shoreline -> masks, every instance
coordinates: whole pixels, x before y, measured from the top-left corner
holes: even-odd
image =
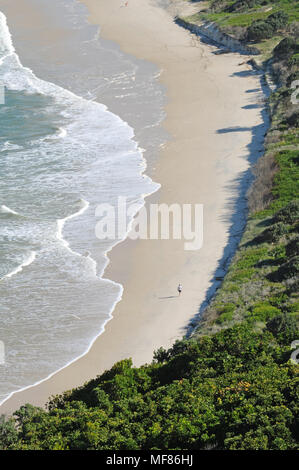
[[[94,342],[103,332],[106,324],[112,317],[112,313],[116,305],[121,299],[123,291],[123,286],[109,279],[103,278],[103,274],[110,261],[108,255],[111,251],[113,247],[122,242],[127,236],[129,229],[124,233],[120,235],[123,237],[111,242],[114,244],[103,251],[100,250],[100,257],[104,260],[99,265],[90,252],[87,257],[93,265],[95,277],[101,282],[103,290],[107,287],[108,292],[111,285],[115,286],[118,291],[112,300],[111,304],[104,310],[105,314],[104,320],[93,325],[91,334],[87,337],[85,335],[85,347],[76,350],[76,341],[73,339],[74,349],[73,354],[63,361],[62,355],[60,363],[54,366],[49,363],[49,367],[45,370],[40,370],[38,374],[32,376],[30,381],[30,374],[26,376],[29,380],[27,383],[19,384],[19,388],[15,387],[13,391],[10,390],[6,395],[1,397],[0,405],[9,399],[15,393],[19,393],[41,383],[49,378],[86,354],[89,350]],[[130,137],[128,136],[140,158],[139,165],[134,165],[141,181],[145,183],[143,192],[140,191],[140,204],[144,206],[144,197],[155,192],[160,186],[155,184],[144,174],[148,163],[144,157],[142,147],[148,148],[144,139],[144,135],[138,136],[142,139],[136,139],[136,132],[141,126],[132,127],[128,125],[127,119],[121,120],[119,113],[114,113],[115,117],[118,121],[122,121],[123,125],[129,128]],[[16,37],[22,38],[25,43],[31,40],[38,44],[39,35],[30,33],[34,27],[31,23],[30,13],[33,7],[33,11],[37,10],[41,19],[46,16],[46,12],[42,7],[40,10],[29,0],[25,0],[29,12],[28,17],[21,12],[22,18],[20,23],[20,12],[16,13],[13,9],[8,8],[5,12],[11,23],[14,26],[13,31]],[[104,56],[105,60],[105,54],[100,54],[102,48],[113,52],[116,56],[120,58],[120,68],[117,70],[122,70],[121,66],[124,61],[128,60],[128,76],[130,76],[131,70],[135,65],[134,76],[137,81],[137,87],[142,81],[142,76],[146,71],[150,73],[150,78],[153,73],[153,69],[157,68],[151,64],[143,64],[142,61],[138,61],[127,55],[118,52],[118,47],[109,41],[104,41],[101,37],[99,43],[99,64]],[[55,236],[61,243],[70,253],[81,256],[79,252],[73,251],[76,249],[68,240],[68,234],[69,230],[68,223],[65,231],[64,228],[65,223],[79,215],[83,215],[83,208],[77,212],[71,213],[62,219],[56,219],[57,229]],[[40,60],[37,64],[32,59],[32,51],[29,57],[29,61],[30,65],[29,70],[36,72],[38,81],[40,69],[44,80],[55,86],[56,80],[50,80],[46,73],[45,65],[51,70],[52,61],[48,60],[44,66],[40,65]],[[89,37],[93,38],[92,32],[98,31],[98,27],[91,26],[87,22],[87,11],[83,5],[81,8],[81,18],[85,31],[89,29]],[[20,53],[22,60],[27,65],[28,57],[26,48],[21,48]],[[52,19],[52,25],[49,21],[49,36],[55,37],[56,29]],[[99,106],[109,113],[111,112],[106,103],[104,98],[99,101]],[[81,194],[80,205],[82,202],[87,210],[87,205],[90,206],[90,202],[87,202],[87,196]],[[60,78],[60,84],[66,93],[74,93],[73,89],[63,87],[63,82],[58,75],[58,83]],[[124,99],[127,103],[127,107],[131,116],[132,113],[132,106],[128,100]],[[156,122],[149,112],[149,117],[147,116],[146,122],[151,121]],[[112,80],[118,77],[114,69],[111,74]],[[34,57],[40,57],[37,45],[37,51],[34,51]],[[158,138],[159,133],[154,130],[151,134]],[[104,70],[106,77],[110,76],[106,66]],[[21,43],[17,41],[16,48],[19,49]],[[49,48],[53,47],[53,43],[49,41]],[[152,155],[153,151],[149,148],[149,152],[152,159]],[[152,79],[145,80],[152,85]],[[60,133],[62,128],[58,127],[56,131]],[[81,95],[73,95],[81,100]],[[90,220],[92,230],[94,220]],[[8,36],[13,37],[9,29]],[[76,319],[80,320],[79,316],[73,315]],[[99,255],[99,250],[93,254]],[[67,27],[67,22],[64,22],[65,28]],[[84,100],[84,93],[82,93],[82,100]],[[29,35],[28,32],[28,21],[29,22]],[[89,90],[88,84],[85,90]],[[126,163],[130,166],[130,160]],[[129,226],[132,226],[133,218]],[[42,61],[46,62],[44,56]],[[101,303],[101,296],[99,296],[99,300]],[[46,30],[47,22],[44,26]],[[80,70],[80,65],[76,68]],[[140,100],[140,90],[138,94]],[[73,1],[75,5],[77,0]],[[6,18],[4,14],[5,22],[6,24]],[[54,5],[59,4],[59,1]],[[63,51],[60,55],[63,56]],[[50,57],[53,54],[49,53]],[[108,95],[105,92],[105,97]],[[150,108],[153,112],[153,107]],[[64,45],[62,44],[62,51]],[[122,82],[126,85],[125,81]],[[62,73],[62,77],[65,78]],[[84,256],[85,258],[87,251]]]
[[[49,396],[80,385],[112,366],[115,361],[133,356],[134,366],[150,361],[154,350],[161,346],[168,347],[178,338],[183,336],[187,324],[195,315],[212,281],[214,273],[229,238],[233,208],[227,209],[227,205],[236,192],[234,187],[236,179],[251,166],[245,157],[252,137],[252,128],[261,122],[258,110],[250,110],[251,116],[248,123],[248,111],[239,111],[251,100],[243,95],[247,88],[257,88],[257,76],[249,73],[244,77],[235,77],[239,85],[232,93],[230,103],[225,97],[230,89],[230,74],[250,69],[246,64],[240,68],[238,54],[232,53],[225,56],[212,56],[216,47],[198,43],[197,47],[190,46],[190,35],[173,23],[168,13],[144,0],[130,0],[128,8],[122,8],[126,15],[127,24],[113,14],[120,3],[114,0],[109,3],[85,0],[95,24],[102,23],[101,33],[106,39],[115,40],[124,51],[157,64],[162,71],[160,78],[169,93],[164,126],[173,138],[163,148],[156,167],[147,167],[146,174],[162,185],[161,190],[146,198],[146,207],[150,202],[187,203],[206,202],[208,222],[206,252],[184,252],[180,241],[132,241],[128,239],[117,245],[110,254],[104,277],[124,285],[124,296],[113,312],[113,321],[106,323],[105,333],[100,334],[85,354],[38,384],[16,393],[0,408],[1,412],[10,412],[26,402],[41,405],[45,403]],[[238,110],[237,124],[247,127],[237,138],[229,131],[217,134],[217,130],[225,129],[227,115]],[[145,11],[148,20],[145,28],[149,42],[140,43],[140,34],[145,34],[140,17]],[[173,294],[179,281],[186,287],[179,302]],[[215,158],[208,162],[198,158],[199,149]],[[195,86],[185,91],[181,85],[190,81]],[[181,157],[186,151],[188,162],[186,166],[182,164]],[[223,153],[234,156],[229,162],[224,162]],[[204,112],[192,102],[196,97],[198,105],[204,105]],[[220,234],[219,240],[209,238],[215,233]],[[216,86],[211,86],[209,79],[216,80]],[[198,78],[202,90],[196,90]],[[178,118],[177,110],[181,110],[183,118]],[[175,165],[168,161],[171,156],[175,161]],[[216,89],[218,98],[212,102]],[[195,119],[200,121],[197,128],[194,124]],[[180,74],[178,81],[174,69]],[[229,184],[229,196],[225,189]],[[224,86],[223,96],[219,89]],[[220,73],[219,84],[216,77]],[[218,193],[213,199],[213,191]],[[234,127],[232,122],[228,129]],[[196,188],[197,183],[201,191]]]

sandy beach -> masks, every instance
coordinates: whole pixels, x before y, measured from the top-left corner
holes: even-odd
[[[124,293],[103,333],[95,342],[87,354],[40,384],[15,394],[0,407],[0,413],[10,413],[24,403],[43,406],[48,397],[80,385],[111,367],[116,361],[130,357],[137,366],[152,360],[153,352],[161,346],[167,348],[183,336],[213,287],[216,272],[229,254],[229,249],[238,238],[245,219],[244,200],[249,167],[258,154],[264,129],[260,107],[254,106],[262,100],[260,78],[246,62],[250,58],[235,53],[215,54],[217,47],[205,44],[174,23],[172,13],[176,13],[183,2],[177,2],[172,11],[166,11],[154,0],[129,0],[127,7],[119,0],[83,0],[90,13],[90,21],[100,26],[102,37],[117,42],[123,51],[156,64],[162,72],[159,79],[165,87],[167,95],[166,118],[162,124],[170,137],[161,150],[157,163],[148,166],[146,173],[155,181],[161,184],[161,190],[146,199],[146,208],[152,203],[204,204],[204,243],[202,249],[195,251],[184,251],[184,240],[127,240],[113,249],[109,256],[111,261],[104,276],[124,285]],[[183,286],[182,296],[178,297],[176,288],[180,281]],[[195,7],[187,5],[190,11]]]

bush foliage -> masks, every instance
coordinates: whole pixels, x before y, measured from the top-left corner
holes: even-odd
[[[296,417],[298,410],[298,380],[296,376],[296,366],[289,363],[290,351],[289,341],[298,332],[292,330],[293,324],[280,318],[271,322],[262,334],[257,332],[248,324],[237,325],[210,337],[205,336],[196,341],[184,341],[177,344],[149,366],[134,368],[130,360],[120,361],[110,370],[81,388],[52,399],[48,411],[28,406],[22,407],[15,415],[17,426],[10,420],[0,425],[0,440],[2,449],[103,449],[107,450],[158,449],[203,449],[207,448],[228,449],[297,449]]]
[[[254,20],[247,30],[247,36],[249,40],[258,41],[264,39],[271,38],[274,34],[276,32],[286,26],[288,22],[288,15],[283,11],[279,11],[268,16],[265,20]]]

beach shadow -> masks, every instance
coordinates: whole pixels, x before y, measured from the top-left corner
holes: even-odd
[[[245,92],[247,93],[255,93],[261,91],[258,89],[250,89]]]
[[[157,298],[161,300],[166,299],[170,299],[177,298],[180,296],[176,295],[178,296],[171,296],[159,297]]]
[[[218,55],[227,54],[231,52],[229,49],[225,49],[221,50],[218,50],[213,52],[214,55]]]
[[[254,75],[255,75],[256,72],[253,70],[247,70],[243,71],[235,72],[229,76],[233,77],[248,77]]]
[[[221,134],[235,132],[243,132],[250,131],[253,129],[250,127],[246,127],[232,126],[227,128],[219,129],[215,132],[218,134]]]
[[[224,277],[230,265],[232,259],[238,247],[246,225],[248,213],[247,196],[248,190],[252,183],[254,178],[252,169],[255,164],[264,150],[264,138],[270,123],[270,117],[266,106],[261,109],[262,123],[256,126],[250,127],[231,127],[224,129],[219,129],[216,133],[221,134],[228,132],[237,132],[250,131],[253,137],[247,147],[247,159],[251,167],[242,173],[239,177],[231,181],[224,189],[232,194],[226,205],[226,212],[220,219],[230,224],[229,237],[228,242],[213,274],[211,280],[211,286],[206,292],[204,300],[199,307],[197,312],[189,322],[184,329],[184,336],[187,338],[191,336],[195,328],[199,326],[203,314],[218,290],[221,286]],[[263,91],[264,97],[268,97],[271,93],[264,76],[261,72],[252,70],[260,78],[261,89],[257,89],[247,90],[247,93]]]
[[[247,105],[242,107],[242,109],[256,109],[263,108],[264,105],[260,104],[250,104],[252,105]]]

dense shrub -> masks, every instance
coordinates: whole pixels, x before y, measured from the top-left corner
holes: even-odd
[[[210,7],[212,11],[217,11],[222,9],[225,5],[226,4],[226,0],[213,0],[211,3],[211,7]]]
[[[298,70],[292,71],[293,72],[289,74],[286,81],[286,86],[289,87],[290,87],[293,82],[297,80],[299,80],[299,68]]]
[[[233,319],[234,313],[236,308],[235,304],[231,303],[228,303],[221,307],[219,307],[218,306],[217,311],[219,315],[219,316],[216,321],[216,323],[220,324],[234,320]]]
[[[291,127],[299,127],[299,112],[297,111],[296,111],[291,114],[291,115],[287,117],[285,121],[288,126]]]
[[[296,436],[296,418],[297,408],[295,365],[288,363],[289,350],[278,342],[269,329],[277,335],[281,333],[288,339],[288,331],[293,328],[288,324],[272,323],[261,335],[250,324],[236,325],[211,336],[204,336],[195,341],[182,341],[166,352],[168,360],[134,369],[131,361],[121,361],[110,370],[80,388],[51,400],[48,411],[26,406],[21,408],[15,415],[16,419],[0,425],[0,445],[3,449],[26,450],[41,449],[60,450],[67,449],[80,450],[84,449],[95,450],[176,449],[200,449],[211,448],[232,450],[257,449],[297,449]],[[94,396],[99,396],[99,402],[94,402]]]
[[[295,317],[289,314],[280,314],[268,321],[267,325],[267,329],[276,337],[277,337],[279,341],[285,344],[291,344],[292,341],[297,339],[298,331],[297,321]]]
[[[263,39],[267,39],[272,37],[276,31],[286,26],[288,22],[288,16],[284,11],[279,11],[272,14],[264,20],[254,20],[247,30],[247,36],[249,40],[258,41]]]
[[[263,39],[267,39],[272,37],[274,33],[274,29],[271,23],[267,23],[266,21],[259,20],[255,20],[247,29],[247,36],[249,40],[254,41],[259,41]]]
[[[4,450],[16,444],[18,440],[18,435],[15,424],[15,421],[12,419],[5,420],[5,416],[0,416],[0,450]]]
[[[254,320],[264,322],[280,314],[281,313],[279,309],[273,306],[266,302],[262,302],[253,306],[251,310],[248,315],[249,318]]]
[[[297,277],[299,274],[299,257],[298,255],[293,257],[288,261],[279,267],[279,269],[273,273],[270,274],[269,277],[270,280],[279,281]]]
[[[230,12],[238,12],[251,8],[260,3],[260,0],[237,0],[237,1],[231,4],[224,8],[224,11]]]
[[[288,228],[285,223],[281,222],[278,222],[263,231],[256,239],[257,242],[268,242],[270,243],[278,241],[280,238],[288,232]]]
[[[287,244],[286,249],[286,255],[289,257],[298,256],[299,254],[299,235],[297,234],[294,239],[293,239]]]
[[[289,17],[288,18],[288,14],[283,11],[277,11],[269,16],[266,20],[267,23],[272,25],[272,26],[275,32],[276,31],[283,28],[287,25]]]
[[[299,52],[299,46],[296,41],[296,40],[291,37],[287,37],[280,41],[280,43],[274,48],[273,53],[275,58],[282,59],[286,59],[291,56],[291,55]]]
[[[291,202],[277,212],[274,217],[274,221],[278,223],[290,224],[294,224],[299,218],[299,199],[297,200],[291,201]]]
[[[299,66],[299,53],[297,53],[295,54],[289,58],[288,63],[289,66],[291,67],[295,66]]]
[[[222,314],[217,318],[216,323],[221,324],[228,322],[231,322],[233,319],[233,312],[226,312]]]

